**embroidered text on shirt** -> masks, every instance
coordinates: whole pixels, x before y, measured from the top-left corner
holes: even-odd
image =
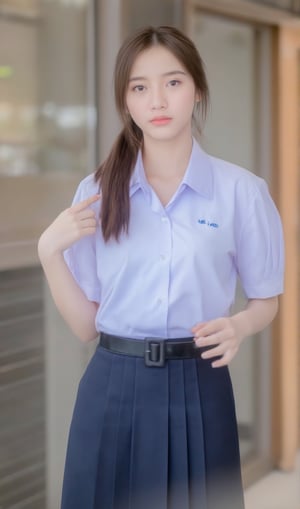
[[[218,228],[219,226],[218,224],[214,222],[210,222],[204,219],[198,219],[198,223],[201,224],[209,226],[214,228]]]

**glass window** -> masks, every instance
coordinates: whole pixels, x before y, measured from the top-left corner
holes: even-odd
[[[94,101],[94,89],[91,83],[94,75],[91,69],[93,62],[93,34],[90,20],[93,3],[88,0],[0,0],[0,214],[0,249],[4,251],[0,258],[0,268],[37,263],[36,240],[42,230],[63,209],[69,204],[81,177],[94,169],[96,111]],[[20,249],[16,249],[16,244],[21,243]]]
[[[38,115],[38,84],[37,80],[38,66],[38,30],[40,19],[38,9],[34,9],[33,2],[27,12],[23,5],[19,10],[17,2],[13,2],[9,9],[0,10],[0,32],[1,36],[0,53],[0,175],[17,175],[25,173],[33,173],[37,171],[37,149],[38,131],[37,127]]]
[[[13,176],[28,174],[37,174],[44,171],[78,173],[86,171],[88,158],[88,131],[94,128],[96,115],[93,106],[88,104],[87,79],[87,0],[26,0],[12,0],[0,3],[0,31],[1,35],[0,60],[0,175]]]

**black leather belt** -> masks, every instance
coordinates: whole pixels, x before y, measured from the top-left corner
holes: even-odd
[[[116,353],[140,357],[144,357],[146,366],[161,367],[165,365],[165,360],[172,359],[182,359],[200,357],[200,353],[199,348],[197,348],[192,337],[180,338],[176,340],[172,339],[150,338],[146,338],[143,340],[136,340],[124,337],[117,336],[101,332],[99,346]]]

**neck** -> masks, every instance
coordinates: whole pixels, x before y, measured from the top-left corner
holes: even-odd
[[[178,140],[162,140],[145,139],[143,147],[143,162],[146,175],[149,179],[154,178],[182,178],[187,167],[190,157],[193,143],[191,134],[182,139]]]

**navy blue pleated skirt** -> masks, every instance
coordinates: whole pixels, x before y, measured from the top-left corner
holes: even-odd
[[[169,360],[164,367],[146,367],[142,358],[112,353],[98,346],[80,382],[70,430],[66,460],[61,509],[244,509],[237,427],[233,394],[228,368],[211,368],[211,361],[199,359]]]

